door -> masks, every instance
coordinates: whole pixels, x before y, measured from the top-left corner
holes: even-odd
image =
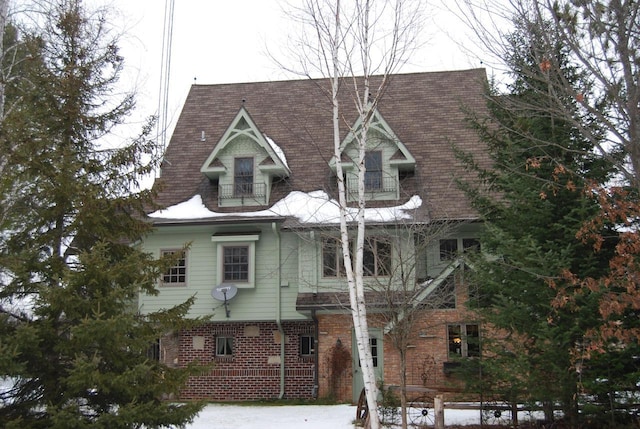
[[[370,343],[376,380],[380,381],[383,380],[383,337],[381,329],[370,329],[369,333],[370,337]],[[353,383],[352,394],[353,402],[357,403],[360,394],[364,386],[362,371],[360,365],[355,332],[352,332],[352,352],[353,360],[352,364],[353,372]]]

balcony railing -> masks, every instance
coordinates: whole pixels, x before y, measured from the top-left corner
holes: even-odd
[[[365,192],[374,194],[396,192],[398,185],[397,181],[395,177],[383,177],[379,178],[371,177],[365,180]],[[352,195],[357,195],[358,189],[358,181],[356,177],[347,179],[347,186],[348,192]]]
[[[252,202],[260,204],[266,204],[266,183],[239,183],[237,184],[223,184],[219,185],[218,195],[219,203],[223,205],[222,200],[237,199],[242,200],[242,203],[246,202],[250,203]]]

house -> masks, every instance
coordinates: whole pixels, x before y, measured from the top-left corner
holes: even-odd
[[[152,254],[178,253],[177,263],[161,277],[158,296],[140,295],[139,306],[142,313],[167,308],[195,295],[191,316],[211,316],[211,322],[195,328],[170,333],[159,341],[159,359],[178,367],[192,360],[214,364],[210,371],[190,379],[182,394],[183,399],[237,400],[326,397],[354,402],[363,386],[352,338],[352,324],[338,244],[336,165],[333,154],[333,132],[327,79],[192,86],[168,146],[158,181],[158,202],[164,209],[148,214],[156,229],[141,245]],[[465,174],[453,153],[452,145],[487,159],[475,133],[466,126],[464,109],[485,110],[483,94],[487,78],[484,69],[393,75],[372,120],[366,156],[367,236],[364,264],[368,283],[394,288],[408,287],[412,306],[423,311],[411,327],[412,335],[407,348],[408,383],[439,388],[447,385],[447,370],[456,360],[478,354],[479,325],[464,311],[463,267],[455,257],[465,248],[473,247],[481,225],[455,180]],[[372,287],[370,304],[372,347],[379,378],[386,384],[399,383],[399,357],[389,337],[393,325],[385,316],[388,305]],[[350,203],[355,192],[354,131],[360,126],[348,82],[342,84],[342,163]],[[400,260],[411,265],[400,277],[396,268]]]

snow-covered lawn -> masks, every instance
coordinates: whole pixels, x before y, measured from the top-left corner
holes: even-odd
[[[203,409],[189,429],[258,429],[353,429],[356,410],[356,406],[346,405],[309,405],[271,406],[237,405],[209,404]],[[445,421],[446,425],[459,424],[479,424],[479,412],[471,410],[445,410]]]

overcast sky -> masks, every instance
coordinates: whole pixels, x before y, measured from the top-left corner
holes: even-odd
[[[189,88],[196,80],[198,84],[210,84],[291,79],[266,52],[280,52],[291,30],[291,23],[283,11],[287,6],[283,0],[175,0],[169,104],[169,120],[175,121]],[[120,15],[116,15],[116,23],[125,30],[121,46],[128,67],[123,84],[137,88],[140,114],[148,115],[157,113],[158,105],[165,0],[103,0],[111,3]],[[465,32],[462,25],[441,4],[454,3],[449,0],[426,0],[425,27],[421,35],[423,46],[401,72],[415,72],[473,68],[482,66],[479,60],[469,58],[451,38],[462,39]]]

